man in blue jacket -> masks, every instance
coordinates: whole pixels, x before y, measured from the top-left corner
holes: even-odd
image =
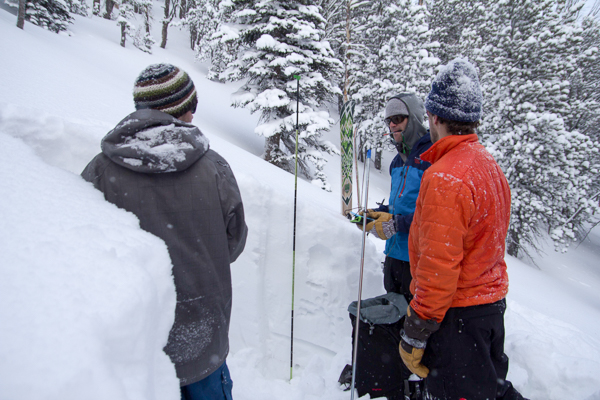
[[[391,185],[389,205],[380,205],[376,210],[368,210],[367,216],[369,219],[366,227],[367,231],[386,241],[384,269],[384,286],[387,292],[395,292],[404,295],[409,303],[412,298],[410,287],[411,277],[408,250],[408,236],[423,173],[431,164],[421,160],[419,156],[432,145],[429,134],[423,124],[425,109],[422,101],[414,94],[404,93],[393,97],[388,101],[385,111],[385,121],[390,131],[390,137],[398,152],[390,165]]]

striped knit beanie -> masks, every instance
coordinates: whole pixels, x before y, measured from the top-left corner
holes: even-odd
[[[197,97],[195,87],[192,81],[186,72],[170,64],[155,64],[147,67],[136,79],[133,92],[134,101],[136,110],[145,109],[155,109],[169,114],[176,118],[178,118],[190,111],[195,112],[197,105]]]

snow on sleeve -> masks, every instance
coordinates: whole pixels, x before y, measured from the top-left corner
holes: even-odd
[[[0,289],[0,370],[2,399],[74,399],[85,393],[86,399],[180,399],[179,384],[174,367],[163,350],[174,319],[175,292],[168,252],[162,241],[139,228],[138,220],[132,215],[106,202],[101,194],[78,176],[45,164],[20,140],[0,133],[0,171],[3,183],[0,187],[0,251],[2,255]]]

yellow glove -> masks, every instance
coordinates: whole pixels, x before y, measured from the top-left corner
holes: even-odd
[[[421,363],[424,353],[427,341],[430,335],[438,330],[440,325],[436,320],[423,320],[408,306],[407,313],[404,324],[404,328],[401,332],[402,339],[399,346],[400,355],[404,363],[410,371],[425,379],[429,373],[429,369]]]
[[[370,219],[366,226],[366,231],[375,235],[382,240],[386,240],[392,237],[396,232],[394,221],[394,217],[392,214],[384,212],[374,212],[372,211],[367,213],[367,218]]]
[[[429,373],[429,369],[421,363],[424,352],[425,349],[416,348],[411,346],[402,339],[399,346],[400,355],[404,363],[411,372],[417,375],[422,378],[426,378]]]
[[[363,223],[362,221],[354,224],[357,226],[362,232],[363,227]],[[359,216],[363,216],[365,215],[365,211],[364,210],[360,210],[358,213]],[[375,212],[371,209],[367,209],[366,214],[372,213]],[[367,231],[368,233],[368,230]]]

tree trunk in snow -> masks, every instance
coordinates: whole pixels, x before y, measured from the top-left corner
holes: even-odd
[[[374,167],[378,170],[381,170],[382,160],[382,150],[377,150],[375,153],[374,163]]]
[[[150,23],[149,6],[145,6],[147,7],[144,7],[143,12],[144,18],[145,30],[148,35],[150,34]]]
[[[166,48],[167,39],[168,31],[168,27],[172,18],[172,16],[170,19],[170,0],[165,0],[164,11],[164,18],[162,22],[162,39],[160,47],[164,49]]]
[[[197,31],[195,28],[191,27],[190,28],[190,46],[192,50],[196,50],[196,45],[198,37]]]
[[[346,29],[345,27],[346,35],[346,45],[344,51],[344,78],[343,97],[343,101],[345,104],[348,100],[349,74],[348,68],[349,60],[349,56],[348,56],[350,44],[351,36],[350,22],[351,20],[351,0],[347,0],[346,9]]]
[[[106,0],[106,11],[104,15],[104,18],[110,20],[111,18],[113,9],[115,4],[113,0]]]
[[[179,18],[181,19],[185,18],[187,13],[186,0],[181,0],[180,3],[180,7]]]
[[[279,166],[275,155],[280,152],[280,146],[281,132],[271,136],[265,139],[265,161],[275,165]]]
[[[513,232],[509,232],[508,236],[507,245],[507,253],[510,255],[514,257],[518,257],[519,249],[519,240],[518,236],[514,233]]]
[[[167,38],[168,31],[168,27],[169,23],[165,21],[163,21],[162,32],[162,39],[160,47],[164,49],[166,48]]]
[[[26,10],[27,0],[19,0],[18,16],[17,21],[17,27],[21,29],[24,29],[25,12]]]
[[[100,14],[100,9],[101,7],[100,0],[93,0],[93,11],[92,9],[93,15],[99,16]]]
[[[121,38],[120,45],[123,47],[125,47],[126,39],[126,31],[127,33],[126,25],[127,24],[123,23],[121,25]]]

